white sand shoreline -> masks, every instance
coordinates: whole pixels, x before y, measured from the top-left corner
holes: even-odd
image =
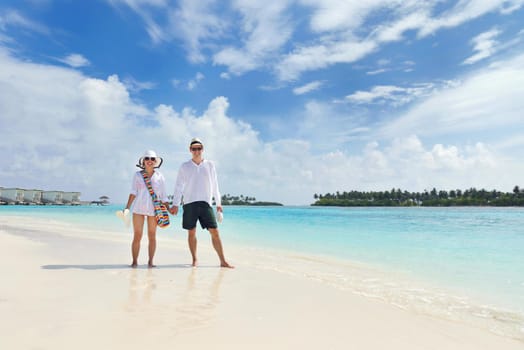
[[[234,349],[247,348],[268,348],[287,349],[299,346],[306,349],[379,349],[387,348],[410,349],[523,349],[524,342],[495,335],[485,329],[469,326],[462,322],[439,319],[396,307],[317,280],[285,269],[281,271],[276,270],[283,261],[272,261],[227,247],[231,260],[239,266],[233,271],[218,268],[218,262],[206,239],[200,237],[199,250],[202,266],[194,270],[187,265],[188,255],[184,242],[160,242],[157,257],[158,269],[146,269],[143,256],[139,270],[126,267],[129,257],[129,243],[126,238],[108,234],[104,239],[68,232],[73,227],[52,221],[17,224],[17,218],[3,216],[0,220],[0,243],[6,252],[0,258],[3,281],[0,288],[0,339],[5,348],[12,349],[118,348],[138,349],[149,345],[160,350],[188,344],[192,350],[209,347]]]

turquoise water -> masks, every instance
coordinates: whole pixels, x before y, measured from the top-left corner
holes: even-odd
[[[518,208],[338,208],[306,207],[225,207],[224,221],[220,228],[225,245],[232,244],[263,248],[273,248],[318,256],[325,256],[365,263],[377,267],[401,272],[418,279],[476,296],[495,305],[524,313],[524,209]],[[122,206],[81,206],[75,207],[59,206],[0,206],[0,215],[19,215],[58,219],[93,228],[117,231],[125,231],[122,224],[113,213]],[[158,232],[163,236],[177,238],[185,237],[179,217],[172,218],[172,227]]]

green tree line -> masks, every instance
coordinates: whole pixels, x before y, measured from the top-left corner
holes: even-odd
[[[438,190],[434,187],[431,191],[417,192],[410,192],[392,188],[390,191],[375,191],[365,192],[359,191],[341,192],[321,194],[314,194],[315,202],[311,205],[316,206],[524,206],[524,190],[519,189],[519,186],[515,186],[512,192],[503,192],[495,190],[488,191],[484,189],[471,188],[466,190]]]
[[[224,194],[221,198],[222,205],[242,205],[265,206],[272,206],[274,205],[279,206],[283,205],[281,203],[273,202],[267,202],[257,201],[255,197],[246,196],[242,195],[238,196],[232,196],[229,194]]]

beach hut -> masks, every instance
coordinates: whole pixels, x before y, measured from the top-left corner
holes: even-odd
[[[64,204],[77,205],[81,204],[80,203],[80,192],[63,192],[62,200]]]
[[[42,202],[42,195],[43,191],[41,190],[32,189],[30,190],[24,190],[24,202],[30,204],[41,204]]]
[[[9,204],[16,204],[23,203],[24,199],[24,190],[19,188],[3,188],[1,192],[1,195],[0,200],[1,200],[8,203]]]
[[[62,198],[63,194],[63,191],[43,191],[42,196],[42,203],[47,204],[63,204]]]

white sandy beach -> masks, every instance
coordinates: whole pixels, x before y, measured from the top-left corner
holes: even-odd
[[[130,260],[130,237],[125,234],[90,235],[88,231],[77,230],[65,224],[42,220],[31,223],[22,223],[15,217],[0,217],[0,268],[2,279],[0,285],[0,348],[5,349],[171,349],[184,346],[188,349],[292,349],[296,348],[315,349],[524,349],[524,342],[494,334],[485,329],[417,313],[333,287],[298,274],[292,275],[265,268],[264,255],[252,256],[247,249],[241,249],[225,242],[226,254],[236,268],[232,270],[219,268],[217,259],[204,232],[199,232],[200,267],[188,267],[189,257],[184,241],[170,242],[162,240],[160,229],[155,269],[145,269],[147,240],[143,240],[139,269],[126,267]]]

